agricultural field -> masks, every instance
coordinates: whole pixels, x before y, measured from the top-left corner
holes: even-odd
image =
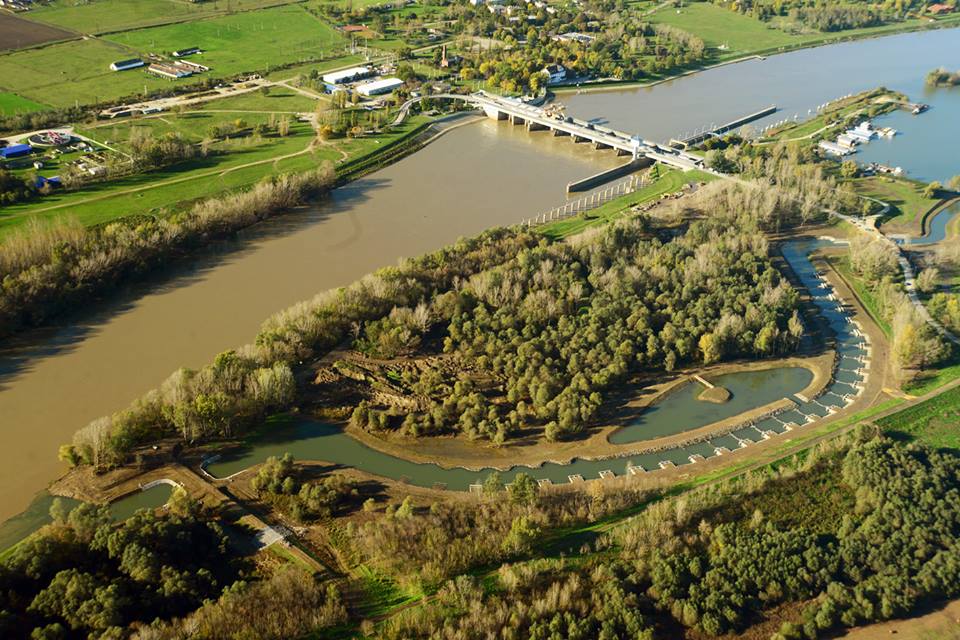
[[[169,86],[168,81],[139,70],[112,72],[109,67],[112,62],[133,56],[137,52],[97,39],[67,42],[0,56],[0,84],[3,89],[34,101],[57,107],[73,106],[77,102],[85,104],[103,103],[117,97],[141,92],[145,89],[153,90]]]
[[[43,110],[46,106],[22,97],[14,93],[4,92],[0,92],[0,115],[12,115],[20,113],[25,113]]]
[[[0,13],[0,51],[19,49],[49,42],[68,39],[76,37],[74,33],[46,25],[35,23],[10,14]]]
[[[80,4],[72,0],[55,0],[47,5],[38,5],[29,15],[32,20],[60,26],[83,33],[95,34],[120,31],[176,22],[183,22],[220,14],[251,10],[262,7],[284,4],[292,0],[219,0],[197,3],[174,0],[95,0]]]
[[[135,52],[165,55],[178,48],[197,46],[203,48],[203,54],[195,57],[196,61],[212,68],[215,75],[225,76],[248,71],[262,71],[274,66],[330,54],[344,45],[345,40],[339,32],[298,5],[291,5],[180,24],[176,24],[115,34],[110,36],[110,41]]]

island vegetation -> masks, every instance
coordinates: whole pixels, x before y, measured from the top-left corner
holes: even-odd
[[[951,72],[944,68],[939,68],[928,73],[925,80],[928,86],[941,87],[952,87],[960,85],[960,72]]]

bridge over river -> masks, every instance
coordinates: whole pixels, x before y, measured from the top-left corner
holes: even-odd
[[[442,93],[414,98],[403,105],[399,119],[403,117],[410,106],[426,98],[458,100],[468,103],[483,111],[488,117],[498,120],[507,120],[518,125],[524,125],[529,130],[550,130],[556,136],[570,136],[575,143],[592,143],[596,149],[613,149],[620,155],[631,156],[634,160],[645,158],[684,170],[701,168],[704,161],[700,157],[644,139],[639,136],[620,131],[591,122],[564,115],[558,111],[528,103],[516,98],[499,96],[482,91],[469,94]]]

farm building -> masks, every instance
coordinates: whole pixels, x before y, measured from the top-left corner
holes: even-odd
[[[356,87],[357,92],[366,97],[386,94],[390,93],[404,84],[403,80],[396,78],[385,78],[371,82]]]
[[[114,62],[110,65],[110,69],[114,71],[122,71],[145,66],[145,62],[138,58],[136,59],[131,59]]]
[[[371,68],[364,66],[360,66],[325,74],[322,77],[323,82],[328,85],[338,85],[369,77],[372,73]]]
[[[22,157],[30,154],[33,150],[32,146],[28,144],[15,144],[6,147],[0,148],[0,158],[7,159]]]
[[[190,76],[193,72],[189,69],[183,68],[169,64],[159,63],[153,63],[147,68],[150,72],[160,76],[172,79],[177,79]]]
[[[172,52],[172,57],[183,57],[192,55],[200,53],[201,51],[199,47],[190,47],[188,48],[180,49]]]

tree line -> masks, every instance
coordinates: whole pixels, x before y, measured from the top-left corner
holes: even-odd
[[[124,463],[136,447],[177,435],[185,444],[239,435],[248,427],[261,421],[267,413],[290,407],[296,389],[291,368],[296,363],[323,354],[345,341],[352,333],[353,327],[386,315],[395,307],[413,306],[455,286],[474,273],[488,269],[540,241],[539,235],[520,229],[494,229],[434,252],[375,272],[349,286],[324,293],[275,315],[265,322],[254,343],[220,354],[212,363],[199,370],[180,369],[159,387],[143,396],[126,409],[94,421],[76,433],[73,442],[61,448],[61,457],[71,462],[104,466]]]
[[[0,256],[0,335],[9,334],[21,328],[39,325],[51,318],[112,288],[125,278],[148,271],[169,260],[172,254],[188,251],[291,208],[306,199],[324,193],[334,185],[336,176],[332,165],[326,164],[316,170],[298,175],[279,175],[268,178],[248,190],[202,201],[185,211],[161,218],[152,217],[117,221],[94,228],[85,229],[70,219],[30,223],[13,232],[4,241],[4,250]]]
[[[745,632],[772,612],[781,621],[771,637],[775,640],[814,639],[847,627],[908,615],[921,605],[960,596],[960,561],[956,552],[960,522],[960,461],[953,455],[890,440],[865,430],[846,449],[823,449],[796,467],[782,470],[782,478],[750,479],[660,502],[566,560],[534,542],[526,552],[510,557],[482,579],[466,570],[444,582],[433,600],[397,613],[366,636],[387,640],[414,639],[472,640],[490,637],[551,639],[558,638],[677,638],[686,628],[708,637]],[[778,500],[788,495],[791,506],[818,500],[805,480],[812,475],[853,497],[840,506],[841,516],[825,531],[819,510],[796,522]],[[414,514],[399,525],[405,533],[425,526],[440,530],[416,535],[415,540],[443,540],[456,531],[456,523],[436,518],[432,507],[430,514]],[[482,524],[472,543],[495,536],[502,541],[505,526],[487,532]],[[392,530],[383,524],[377,531],[379,539],[392,540]],[[386,570],[397,570],[385,557],[373,555]],[[554,523],[540,520],[539,540]],[[411,563],[413,575],[432,575],[431,571],[420,571]],[[754,511],[744,516],[742,507],[753,503]],[[549,556],[537,558],[543,548]]]
[[[216,598],[246,570],[245,564],[229,550],[225,530],[184,501],[185,509],[175,509],[161,516],[144,509],[122,523],[114,523],[107,507],[85,504],[69,510],[57,502],[52,509],[53,523],[16,547],[0,564],[0,634],[5,638],[59,639],[64,638],[128,638],[130,627],[185,615],[210,598]]]

